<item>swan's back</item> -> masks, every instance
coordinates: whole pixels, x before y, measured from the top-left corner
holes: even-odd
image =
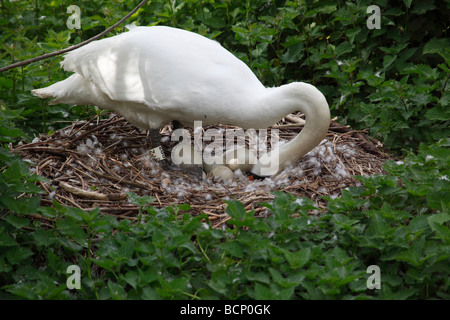
[[[56,97],[54,103],[68,103],[91,104],[116,111],[135,124],[145,127],[155,127],[171,120],[177,120],[184,123],[202,120],[203,124],[224,123],[239,125],[240,120],[264,87],[247,66],[216,42],[194,33],[169,27],[157,26],[153,27],[138,27],[117,36],[96,41],[67,54],[62,64],[66,70],[76,72],[73,76],[61,82],[47,88],[35,90],[35,95]]]

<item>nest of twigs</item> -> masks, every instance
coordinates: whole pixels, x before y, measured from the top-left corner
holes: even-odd
[[[138,129],[119,116],[112,114],[108,120],[96,117],[89,121],[79,121],[48,136],[42,135],[31,143],[17,146],[14,150],[24,159],[31,161],[32,171],[49,179],[50,183],[41,182],[41,186],[46,192],[42,199],[42,204],[51,206],[53,199],[66,206],[74,206],[88,211],[100,206],[101,213],[129,219],[137,219],[139,208],[130,202],[127,194],[128,190],[142,196],[150,196],[156,200],[151,205],[158,208],[188,203],[191,207],[190,212],[195,214],[206,213],[214,227],[222,226],[229,218],[225,211],[226,207],[224,200],[236,199],[242,202],[247,210],[256,210],[256,215],[263,216],[267,213],[267,208],[260,203],[272,201],[274,191],[285,191],[300,197],[308,197],[315,202],[319,211],[326,208],[326,201],[321,197],[326,196],[335,197],[340,195],[342,189],[359,183],[351,176],[358,175],[370,175],[383,173],[382,165],[389,157],[383,150],[381,143],[368,136],[365,130],[358,131],[342,125],[332,119],[328,134],[322,143],[293,165],[274,177],[262,179],[254,179],[238,171],[235,182],[229,183],[207,179],[203,180],[194,178],[176,170],[164,170],[160,163],[149,154],[151,146],[147,132]],[[290,115],[277,125],[268,129],[278,129],[280,140],[290,140],[302,130],[304,121],[301,115]],[[172,126],[167,126],[161,130],[163,146],[168,155],[176,142],[171,141]],[[217,128],[234,128],[227,126],[213,126]]]

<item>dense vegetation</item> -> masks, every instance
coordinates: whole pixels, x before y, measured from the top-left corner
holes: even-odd
[[[142,25],[164,24],[191,30],[215,39],[247,63],[266,86],[274,86],[298,80],[314,83],[326,96],[334,116],[355,128],[369,128],[372,135],[404,160],[385,164],[386,176],[358,177],[363,186],[350,188],[337,199],[328,199],[328,210],[318,215],[307,214],[313,208],[310,199],[296,199],[287,194],[277,194],[274,202],[265,204],[273,214],[266,219],[257,219],[237,201],[229,201],[227,211],[233,218],[225,230],[214,230],[200,218],[183,213],[190,205],[157,209],[148,205],[151,199],[130,194],[130,199],[141,207],[143,221],[138,224],[101,215],[98,210],[87,212],[54,203],[54,207],[40,207],[40,189],[34,183],[44,178],[31,174],[27,163],[9,151],[8,144],[31,140],[40,133],[48,133],[78,119],[88,117],[98,111],[90,106],[51,106],[31,95],[30,90],[64,79],[69,74],[59,68],[60,56],[6,71],[0,77],[0,298],[57,299],[124,299],[128,298],[163,299],[249,298],[260,299],[352,299],[356,298],[397,299],[449,298],[450,227],[449,108],[450,43],[448,33],[449,1],[320,1],[234,0],[174,1],[153,0],[127,21]],[[129,12],[139,1],[76,1],[2,0],[0,11],[0,67],[76,44],[104,30]],[[82,285],[80,290],[66,289],[67,267],[73,263],[81,267]],[[81,30],[69,30],[66,25],[68,5],[77,4],[82,10]],[[380,290],[367,290],[367,267],[371,265],[380,266],[382,281]],[[367,6],[377,4],[381,10],[381,29],[368,29]],[[52,220],[51,226],[32,218],[36,213]],[[116,29],[116,34],[124,30],[123,26]]]

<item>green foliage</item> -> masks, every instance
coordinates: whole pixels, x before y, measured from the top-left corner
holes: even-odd
[[[41,200],[37,197],[23,197],[16,200],[19,195],[28,195],[39,194],[43,192],[35,183],[41,181],[47,181],[44,178],[30,172],[29,168],[29,164],[16,155],[11,153],[7,148],[0,147],[0,210],[6,206],[13,211],[23,213],[32,212],[39,204]],[[22,118],[21,114],[24,109],[16,110],[10,110],[5,107],[0,106],[0,144],[4,143],[8,143],[18,136],[23,136],[23,131],[15,127],[13,120]]]
[[[264,204],[272,214],[266,218],[256,218],[253,211],[246,211],[241,203],[235,200],[227,201],[227,213],[232,217],[225,229],[212,229],[205,214],[195,217],[186,212],[190,205],[157,209],[148,204],[154,199],[129,194],[132,203],[138,204],[142,214],[137,223],[100,214],[98,209],[87,212],[76,208],[64,207],[55,202],[53,208],[40,208],[30,211],[12,208],[10,215],[3,215],[0,221],[0,281],[3,298],[50,299],[424,299],[437,298],[448,299],[450,250],[449,177],[449,140],[444,140],[437,144],[429,146],[422,145],[418,154],[412,154],[402,162],[388,162],[385,167],[389,175],[358,178],[364,185],[345,190],[340,198],[329,199],[328,211],[317,214],[311,214],[316,208],[311,200],[277,192],[272,202]],[[66,269],[71,263],[81,267],[81,290],[68,290],[64,283],[68,276]],[[369,275],[365,272],[369,265],[378,265],[381,271],[381,290],[368,289],[366,283]],[[38,213],[53,222],[45,224],[32,219],[29,213]]]
[[[372,135],[384,142],[387,147],[396,150],[416,150],[420,142],[431,143],[449,135],[449,84],[450,54],[447,22],[450,8],[447,1],[385,1],[314,1],[310,0],[288,1],[245,1],[225,0],[203,1],[157,0],[143,7],[127,22],[142,25],[168,25],[194,31],[216,40],[248,64],[266,86],[274,86],[293,81],[310,81],[325,93],[334,115],[356,128],[369,128]],[[20,0],[13,3],[2,2],[1,23],[3,32],[0,36],[0,66],[68,47],[97,34],[117,21],[133,8],[134,3],[123,1],[73,1],[69,3],[80,6],[82,12],[81,29],[68,30],[66,25],[68,1],[35,1],[31,7],[28,1]],[[16,119],[26,131],[37,130],[41,132],[58,128],[61,124],[94,113],[90,107],[47,106],[46,102],[32,96],[29,90],[56,82],[69,75],[59,68],[60,56],[6,72],[0,76],[0,87],[3,103],[13,110],[23,108],[24,119]],[[367,12],[367,6],[377,4],[381,11],[381,28],[369,30],[366,23],[371,14]],[[113,31],[111,35],[124,31],[124,25]]]
[[[386,175],[358,178],[362,186],[346,189],[338,199],[328,198],[327,211],[319,213],[311,200],[277,192],[272,202],[264,204],[272,214],[266,218],[257,217],[236,200],[228,201],[226,211],[231,217],[225,229],[213,229],[205,216],[191,217],[188,205],[156,209],[149,204],[154,199],[129,193],[130,202],[140,206],[138,221],[121,220],[101,214],[99,210],[86,211],[61,206],[55,201],[52,207],[40,207],[41,190],[35,183],[45,179],[30,172],[27,163],[9,151],[8,144],[31,139],[36,134],[49,131],[93,113],[92,107],[51,105],[31,95],[30,90],[65,79],[70,74],[59,68],[60,56],[4,72],[0,76],[0,298],[41,299],[449,299],[450,230],[449,197],[449,78],[448,1],[303,1],[153,0],[129,20],[139,25],[169,25],[194,31],[216,40],[248,64],[267,87],[294,81],[310,81],[325,93],[334,116],[356,128],[367,128],[388,147],[407,154],[405,160],[385,163]],[[129,1],[20,1],[1,1],[0,16],[0,67],[79,43],[99,33],[120,19],[137,4]],[[67,30],[68,4],[79,5],[82,11],[82,30]],[[81,268],[81,290],[67,290],[67,267],[74,264]],[[367,268],[375,264],[381,269],[381,290],[366,289]],[[366,8],[374,3],[381,8],[381,29],[368,29]],[[109,36],[125,31],[122,25]]]

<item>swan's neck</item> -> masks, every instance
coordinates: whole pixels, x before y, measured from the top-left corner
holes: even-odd
[[[305,114],[305,125],[301,132],[291,141],[268,153],[265,157],[261,157],[259,162],[253,167],[252,172],[261,176],[266,176],[275,174],[279,172],[288,165],[296,161],[306,154],[321,142],[328,132],[330,121],[330,111],[326,99],[318,89],[311,85],[304,83],[298,82],[271,89],[268,94],[271,96],[266,100],[271,101],[272,109],[279,113],[283,112],[283,116],[296,111],[299,111]]]

